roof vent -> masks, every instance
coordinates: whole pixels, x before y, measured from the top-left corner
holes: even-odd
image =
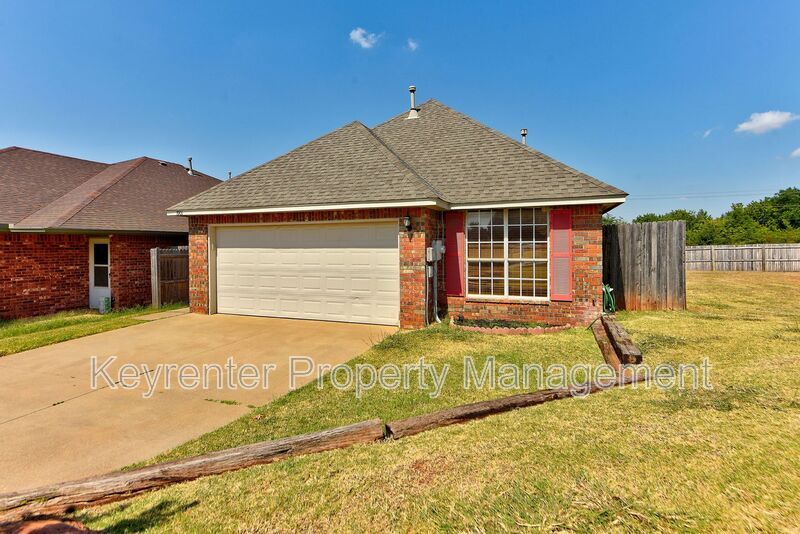
[[[522,128],[520,131],[521,139],[521,143],[524,145],[528,144],[526,142],[527,135],[528,133],[527,128]]]
[[[192,157],[188,157],[188,167],[187,171],[189,175],[193,175]]]
[[[406,119],[414,119],[418,118],[418,114],[419,108],[416,107],[415,96],[416,88],[414,85],[410,85],[409,88],[410,97],[411,105],[409,113]]]
[[[161,166],[167,166],[167,163],[164,161],[158,161],[158,164]]]

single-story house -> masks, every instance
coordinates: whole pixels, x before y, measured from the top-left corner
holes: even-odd
[[[237,314],[398,325],[404,328],[421,328],[449,311],[451,317],[490,318],[558,324],[586,324],[602,311],[602,213],[624,202],[627,193],[572,168],[433,99],[416,108],[411,87],[412,108],[372,128],[355,121],[170,208],[168,213],[189,218],[190,305],[193,312]]]
[[[165,210],[174,203],[218,184],[219,180],[176,164],[143,157],[112,164],[84,160],[17,147],[0,149],[0,319],[15,318],[88,307],[97,308],[104,297],[111,297],[114,307],[126,307],[151,303],[149,248],[186,245],[188,237],[187,220],[167,216]]]

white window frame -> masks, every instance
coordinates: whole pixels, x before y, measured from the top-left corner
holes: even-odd
[[[550,268],[550,251],[551,244],[549,207],[537,207],[533,209],[542,209],[545,213],[546,236],[547,250],[545,261],[547,266],[547,296],[521,296],[508,294],[509,286],[508,230],[508,215],[509,209],[518,209],[520,208],[494,208],[469,210],[464,220],[464,228],[465,250],[464,256],[465,280],[465,294],[468,299],[477,300],[506,300],[530,302],[550,302],[551,291]],[[469,265],[470,259],[469,254],[468,221],[470,213],[484,211],[502,211],[503,215],[503,279],[504,293],[500,295],[474,294],[469,292]],[[519,259],[525,261],[536,262],[535,253],[533,259]],[[534,249],[535,251],[535,228],[536,224],[534,221]],[[494,257],[487,260],[494,262]],[[481,262],[484,258],[478,258]]]

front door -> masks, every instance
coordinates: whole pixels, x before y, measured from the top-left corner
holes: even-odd
[[[110,283],[110,266],[109,239],[105,238],[91,238],[89,243],[90,251],[89,255],[90,259],[90,270],[89,297],[90,307],[94,309],[99,309],[104,298],[111,296]]]

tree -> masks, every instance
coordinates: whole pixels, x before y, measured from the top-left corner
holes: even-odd
[[[777,194],[771,197],[767,197],[762,200],[749,203],[745,208],[754,220],[765,227],[778,230],[800,228],[800,189],[796,188],[788,188],[778,192]]]
[[[702,223],[713,219],[705,210],[692,211],[683,209],[677,209],[662,215],[658,215],[653,213],[647,213],[636,217],[633,222],[638,223],[664,221],[671,221],[682,220],[686,222],[687,232]]]
[[[731,209],[718,218],[711,217],[709,213],[702,209],[695,211],[680,209],[673,210],[664,214],[646,213],[636,217],[633,222],[637,223],[663,221],[682,220],[686,222],[686,245],[731,244],[745,244],[771,242],[789,243],[800,242],[800,188],[787,188],[770,197],[744,205],[740,203],[731,205]]]
[[[602,218],[602,223],[604,226],[608,226],[625,223],[625,220],[620,217],[610,214],[604,214]]]

